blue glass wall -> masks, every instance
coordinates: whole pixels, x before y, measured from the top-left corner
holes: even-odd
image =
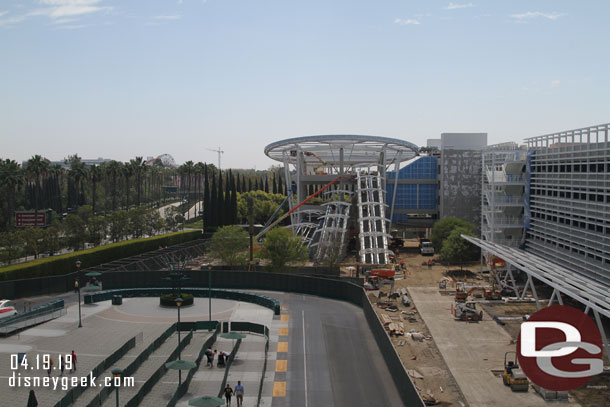
[[[425,209],[436,210],[437,206],[436,198],[437,194],[437,158],[425,156],[417,159],[413,162],[400,169],[398,175],[399,179],[411,179],[432,180],[436,182],[429,184],[398,184],[394,210]],[[386,189],[387,193],[386,197],[387,203],[391,210],[392,199],[394,191],[394,185],[393,181],[396,175],[394,171],[386,173],[387,180],[386,185]],[[408,214],[395,214],[392,220],[393,223],[403,223],[407,220]]]

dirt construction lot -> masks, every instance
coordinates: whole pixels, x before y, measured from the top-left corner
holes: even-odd
[[[488,311],[493,315],[523,316],[537,311],[535,305],[530,303],[516,304],[491,303],[479,308],[484,310],[483,322],[470,322],[456,321],[451,314],[451,306],[454,302],[453,297],[439,294],[438,283],[441,278],[446,277],[447,266],[435,265],[429,268],[425,263],[429,258],[406,250],[399,255],[399,259],[404,261],[407,270],[404,279],[397,279],[393,289],[407,288],[414,304],[409,307],[403,306],[399,298],[394,301],[399,311],[391,312],[375,306],[379,315],[385,314],[394,322],[404,323],[405,336],[392,336],[392,340],[404,364],[423,397],[445,406],[545,406],[558,404],[544,401],[532,388],[526,393],[514,393],[504,386],[498,372],[502,371],[504,352],[516,349],[512,340],[519,332],[520,320],[514,320],[502,327],[494,321]],[[570,403],[560,403],[564,406],[574,406],[593,407],[610,405],[608,390],[610,383],[608,376],[597,376],[582,388],[570,393]],[[469,284],[487,285],[487,276],[476,273],[455,278],[462,281],[466,279]],[[380,299],[371,293],[369,297],[374,306]],[[479,270],[479,263],[470,265],[471,270]],[[383,286],[381,292],[390,292],[389,286]],[[408,335],[411,330],[422,335]],[[389,300],[382,296],[381,300]]]

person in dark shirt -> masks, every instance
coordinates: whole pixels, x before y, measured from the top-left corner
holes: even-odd
[[[233,389],[229,386],[231,385],[227,384],[224,390],[225,397],[226,401],[226,406],[229,407],[231,406],[231,398],[233,394]]]

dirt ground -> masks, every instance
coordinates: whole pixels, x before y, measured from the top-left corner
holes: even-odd
[[[418,341],[406,336],[391,336],[395,348],[407,370],[413,370],[412,380],[422,395],[430,394],[439,402],[438,406],[465,406],[466,402],[448,368],[433,339]],[[416,250],[405,249],[400,253],[399,259],[404,260],[406,268],[405,278],[396,280],[394,290],[404,288],[408,290],[409,286],[438,286],[438,282],[443,276],[443,271],[447,268],[435,265],[430,268],[421,265],[431,257],[422,257]],[[393,302],[398,307],[398,312],[390,312],[375,306],[379,299],[370,293],[369,298],[378,314],[386,314],[394,321],[400,320],[404,325],[406,334],[412,329],[423,334],[429,338],[430,334],[426,325],[418,315],[416,307],[412,305],[407,307],[403,306],[399,298]],[[383,286],[382,291],[386,293],[390,291],[389,286]],[[402,314],[404,310],[413,314]],[[386,295],[382,300],[388,300]]]
[[[407,370],[415,370],[413,381],[422,394],[430,393],[439,401],[441,406],[464,406],[466,402],[435,344],[433,339],[418,341],[406,336],[392,336],[392,341]],[[399,255],[399,260],[404,260],[406,271],[403,278],[397,276],[393,290],[418,286],[425,287],[438,287],[439,280],[446,278],[456,281],[463,281],[476,285],[488,285],[489,275],[469,272],[447,274],[448,267],[437,263],[428,268],[426,261],[431,258],[422,256],[418,253],[416,245],[402,249]],[[570,392],[571,397],[584,407],[593,407],[610,406],[610,373],[606,373],[592,378],[585,386]],[[393,322],[400,320],[404,323],[406,333],[413,329],[429,337],[429,331],[417,313],[416,306],[404,307],[399,298],[393,302],[398,308],[398,312],[389,312],[375,306],[378,314],[385,314],[392,318]],[[489,302],[481,305],[490,316],[524,317],[537,311],[535,303],[513,303]],[[517,319],[502,319],[504,329],[516,340],[523,318]],[[478,262],[463,266],[465,270],[478,271],[480,266]],[[370,293],[369,298],[373,305],[377,304],[378,298]],[[389,294],[390,286],[383,286],[381,290]],[[402,314],[402,311],[410,312],[414,315]],[[414,318],[415,322],[408,321],[408,317]],[[388,300],[387,296],[381,299]]]

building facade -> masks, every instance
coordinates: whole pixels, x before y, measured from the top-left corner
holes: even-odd
[[[530,151],[527,165],[528,189],[529,195],[525,226],[527,235],[524,249],[610,286],[610,124],[606,124],[525,139]]]

